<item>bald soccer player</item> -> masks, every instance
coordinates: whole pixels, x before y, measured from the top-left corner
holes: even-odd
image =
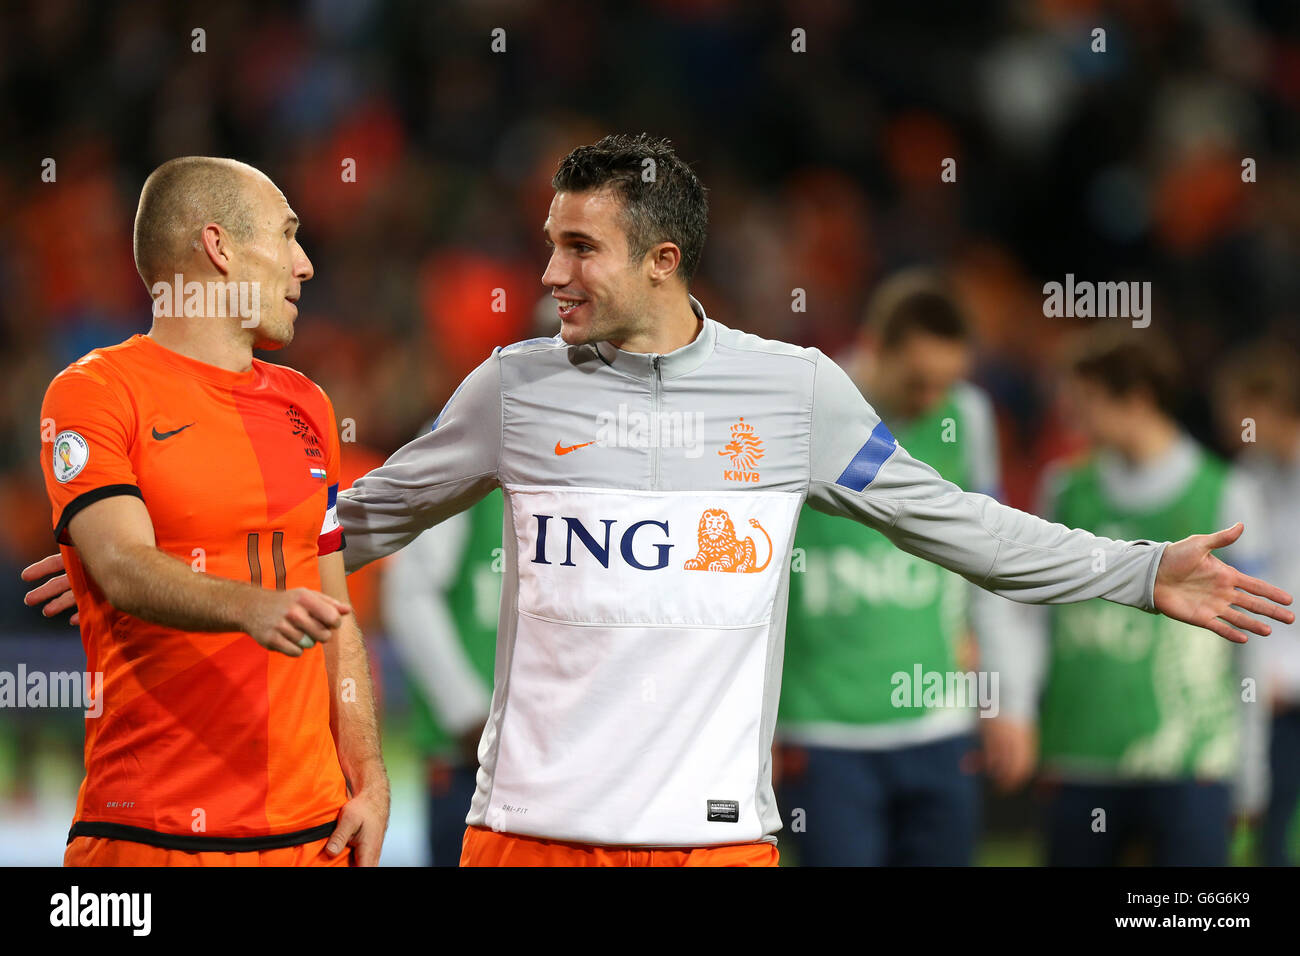
[[[336,509],[340,462],[334,411],[324,391],[295,370],[253,359],[253,348],[278,349],[291,343],[301,288],[314,271],[296,236],[299,220],[275,184],[255,168],[223,158],[189,157],[169,161],[153,172],[142,189],[133,238],[137,268],[154,301],[152,328],[115,346],[94,350],[59,374],[48,388],[42,410],[42,458],[54,529],[76,605],[89,671],[104,672],[102,716],[86,719],[85,768],[64,865],[376,865],[390,805],[364,646],[349,604]],[[29,581],[58,567],[56,557],[23,572]],[[57,578],[28,596],[34,602],[64,586]]]

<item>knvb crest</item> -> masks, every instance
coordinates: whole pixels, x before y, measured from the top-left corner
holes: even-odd
[[[724,469],[723,476],[726,481],[758,482],[760,477],[757,468],[757,463],[763,456],[763,444],[756,434],[752,426],[746,423],[742,417],[731,428],[731,439],[718,454],[729,458],[733,467],[729,469]]]
[[[290,405],[285,414],[289,418],[293,435],[302,438],[306,455],[313,458],[323,458],[320,441],[311,426],[294,405]]]

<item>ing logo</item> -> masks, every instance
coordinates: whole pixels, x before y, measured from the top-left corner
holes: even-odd
[[[684,563],[684,570],[702,570],[741,573],[756,573],[765,570],[770,563],[773,550],[770,536],[755,518],[749,519],[749,524],[763,534],[767,541],[767,558],[761,566],[756,566],[756,551],[754,537],[748,536],[742,540],[737,537],[732,519],[726,510],[714,508],[705,510],[701,515],[697,536],[698,554]]]
[[[757,468],[757,463],[763,456],[763,444],[756,434],[752,426],[745,423],[742,416],[731,428],[731,439],[717,454],[730,458],[733,467],[722,472],[725,481],[758,482],[760,477]]]

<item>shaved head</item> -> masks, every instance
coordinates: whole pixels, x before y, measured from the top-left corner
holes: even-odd
[[[209,157],[182,157],[165,162],[149,176],[142,189],[134,227],[134,256],[138,272],[147,287],[182,270],[177,267],[192,251],[204,226],[212,222],[218,223],[238,242],[248,242],[254,235],[254,223],[252,187],[256,181],[267,178],[252,166],[230,159]]]

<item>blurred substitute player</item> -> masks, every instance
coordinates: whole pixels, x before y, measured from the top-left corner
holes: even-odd
[[[380,754],[366,655],[349,606],[336,510],[339,447],[332,405],[321,389],[297,371],[253,359],[253,348],[280,348],[292,341],[300,289],[314,271],[296,236],[298,219],[274,183],[254,168],[229,160],[189,156],[155,169],[142,189],[135,225],[135,263],[155,302],[151,331],[84,356],[53,379],[42,408],[43,461],[56,535],[76,602],[89,671],[103,671],[103,717],[86,720],[85,767],[65,865],[336,865],[377,863],[387,822],[388,785]],[[29,595],[29,604],[62,586],[58,578]],[[52,569],[55,558],[27,570],[29,580]]]
[[[1227,861],[1233,812],[1258,813],[1266,792],[1267,703],[1260,658],[1264,641],[1236,647],[1178,621],[1095,600],[1028,614],[1040,625],[1028,631],[1038,640],[1025,656],[1028,678],[1004,680],[1003,706],[1029,716],[1037,703],[1042,775],[1047,791],[1047,856],[1049,865],[1118,865],[1136,845],[1145,845],[1152,865],[1224,865]],[[1242,568],[1259,568],[1266,520],[1249,482],[1187,435],[1173,418],[1179,372],[1173,346],[1155,331],[1094,327],[1077,340],[1067,360],[1066,409],[1095,449],[1084,459],[1054,471],[1045,481],[1041,512],[1050,519],[1112,537],[1176,538],[1242,517],[1257,533],[1234,544],[1228,555]]]
[[[968,627],[984,647],[1014,626],[1010,603],[921,558],[895,548],[884,534],[805,507],[800,516],[791,573],[785,666],[779,711],[780,799],[803,865],[969,865],[977,833],[979,794],[972,730],[997,718],[996,698],[982,703],[983,719],[975,719],[977,699],[923,701],[898,692],[918,673],[941,677],[971,670]],[[879,288],[870,303],[859,349],[844,364],[851,378],[909,451],[956,485],[996,497],[1000,483],[994,417],[987,395],[963,380],[971,363],[971,332],[959,307],[937,277],[916,269],[896,275]]]
[[[505,565],[491,708],[478,752],[480,764],[461,865],[775,865],[780,818],[771,789],[771,750],[780,684],[790,550],[801,504],[864,522],[897,544],[1002,595],[1036,603],[1104,598],[1198,623],[1235,642],[1270,629],[1246,611],[1292,622],[1288,594],[1220,562],[1209,552],[1238,538],[1240,526],[1174,543],[1113,541],[1051,523],[963,491],[905,452],[847,376],[820,352],[737,332],[709,319],[687,287],[699,264],[707,226],[706,191],[666,141],[641,136],[610,136],[563,158],[544,232],[553,253],[542,279],[557,301],[562,334],[499,348],[460,385],[432,428],[338,497],[349,569],[403,548],[424,530],[503,489]]]
[[[429,850],[433,866],[458,866],[467,815],[475,791],[476,753],[489,712],[504,559],[502,543],[502,495],[496,490],[475,505],[424,532],[390,559],[381,584],[384,628],[401,657],[413,695],[417,744],[426,758]]]
[[[1268,535],[1266,566],[1282,582],[1300,586],[1300,354],[1283,342],[1263,341],[1241,349],[1222,369],[1217,383],[1215,407],[1220,412],[1225,440],[1243,449],[1237,465],[1253,480],[1276,533]],[[1295,865],[1300,856],[1300,632],[1295,625],[1278,627],[1261,648],[1261,676],[1268,681],[1273,710],[1269,742],[1270,792],[1260,840],[1261,862],[1271,866]]]

